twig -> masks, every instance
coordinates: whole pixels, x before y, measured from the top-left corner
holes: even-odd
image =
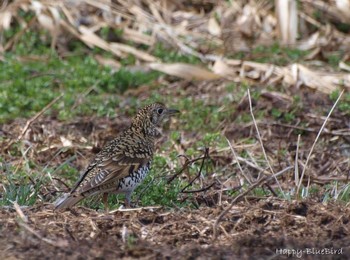
[[[53,100],[40,111],[33,117],[26,122],[26,124],[21,133],[17,138],[16,140],[12,140],[4,149],[5,151],[15,142],[17,142],[21,140],[33,122],[34,122],[44,113],[51,107],[61,98],[62,98],[64,94],[62,92],[60,95]]]
[[[68,188],[69,190],[70,188],[71,187],[62,180],[58,178],[54,177],[52,177],[52,180],[54,180],[58,182],[59,182],[65,186],[67,190],[65,191],[61,191],[57,190],[54,192],[67,192]]]
[[[29,232],[33,234],[36,237],[46,243],[52,246],[60,248],[64,248],[68,246],[68,244],[67,240],[55,241],[52,240],[41,236],[40,234],[25,223],[23,222],[18,222],[18,224]]]
[[[185,193],[195,193],[202,192],[208,190],[213,186],[214,186],[216,182],[214,180],[214,182],[206,187],[202,188],[203,189],[193,190],[187,191],[183,190],[180,192]]]
[[[206,157],[197,157],[199,158],[194,158],[196,159],[186,161],[182,168],[170,178],[168,179],[167,183],[169,184],[178,176],[185,170],[188,166],[189,165],[197,161],[202,160]],[[180,155],[178,156],[182,156],[184,155]],[[188,157],[184,156],[185,157],[187,158]]]
[[[17,139],[17,141],[21,140],[22,139],[24,135],[27,131],[31,124],[35,121],[45,112],[57,102],[63,95],[63,93],[62,93],[47,105],[32,118],[29,120],[27,122],[21,133]]]
[[[23,26],[22,30],[21,30],[14,35],[6,44],[4,47],[4,51],[9,51],[12,47],[20,38],[24,33],[28,31],[27,29],[31,27],[35,22],[36,20],[37,22],[37,18],[35,15],[30,21]]]
[[[148,210],[159,209],[163,207],[161,206],[147,206],[147,207],[131,208],[123,208],[117,209],[110,211],[109,210],[109,214],[111,214],[117,212],[128,212],[137,211]]]
[[[233,199],[231,203],[219,216],[216,220],[213,226],[213,239],[215,240],[217,237],[217,227],[219,223],[223,218],[225,214],[226,214],[230,211],[234,204],[240,200],[251,191],[257,187],[261,185],[274,178],[276,178],[289,170],[293,168],[293,166],[290,166],[286,168],[277,173],[272,176],[266,176],[266,175],[262,177],[256,182],[253,184],[245,191]]]
[[[315,146],[326,124],[330,116],[341,98],[344,92],[344,90],[342,90],[334,104],[329,112],[320,129],[316,137],[308,155],[304,166],[298,186],[296,194],[299,194],[299,191],[305,174],[307,167]]]
[[[263,176],[262,178],[255,183],[251,185],[248,189],[233,199],[231,203],[219,216],[216,220],[213,227],[213,239],[215,240],[217,237],[217,227],[219,223],[226,214],[232,209],[233,205],[237,202],[254,189],[267,181],[268,177],[267,176]]]
[[[278,197],[278,195],[272,188],[269,184],[265,183],[264,182],[263,186],[267,187],[268,190],[272,193],[274,197]]]
[[[286,124],[275,122],[270,123],[268,122],[262,122],[263,124],[279,126],[284,127],[295,129],[303,131],[316,133],[318,130],[308,127],[309,128]],[[345,129],[344,128],[344,133],[339,130],[335,130],[331,131],[327,129],[324,129],[324,134],[326,134],[336,136],[342,136],[347,137],[345,136],[350,136],[350,133],[345,131]]]
[[[15,201],[13,202],[12,202],[14,207],[16,211],[16,212],[20,218],[24,223],[28,223],[28,219],[26,215],[25,215],[20,207],[16,201]]]
[[[250,90],[248,89],[247,93],[248,95],[249,105],[251,114],[254,124],[255,127],[257,132],[258,137],[262,150],[264,157],[272,174],[272,176],[274,176],[274,172],[270,163],[269,163],[262,140],[257,124],[253,113],[252,103],[250,94]],[[283,191],[281,186],[277,178],[275,176],[275,180],[280,190],[284,197],[286,197],[284,192]]]
[[[299,153],[300,137],[301,135],[299,134],[298,136],[297,143],[295,159],[295,167],[294,172],[295,184],[296,188],[299,182],[299,172],[298,161]]]
[[[260,167],[256,164],[242,157],[238,156],[238,160],[245,163],[247,165],[260,172],[265,174],[270,173],[267,170]]]
[[[199,170],[198,173],[195,178],[192,179],[189,183],[189,184],[184,187],[181,191],[183,194],[185,190],[185,189],[189,187],[190,186],[192,186],[193,182],[198,178],[199,178],[202,172],[202,170],[204,166],[205,159],[209,158],[209,148],[205,148],[205,153],[203,157],[202,157],[203,159]]]
[[[78,96],[76,100],[71,109],[73,110],[77,108],[77,107],[83,103],[83,99],[87,96],[94,90],[96,90],[96,88],[101,81],[102,80],[97,80],[93,85],[86,90],[85,89],[82,93],[81,92]]]
[[[292,168],[293,170],[293,166],[288,166],[288,167],[280,171],[275,174],[273,175],[275,176],[271,176],[270,179],[276,177],[280,176],[281,175],[287,171],[291,170]]]
[[[232,146],[230,141],[229,141],[227,137],[225,137],[227,142],[228,142],[229,145],[232,153],[233,153],[233,155],[236,161],[238,166],[241,173],[245,178],[249,184],[251,184],[251,180],[247,177],[249,176],[246,176],[240,164],[237,156],[235,151]]]

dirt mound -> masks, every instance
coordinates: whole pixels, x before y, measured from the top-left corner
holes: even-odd
[[[170,210],[157,208],[117,211],[107,214],[80,207],[61,213],[52,211],[52,205],[44,205],[23,209],[24,216],[21,217],[14,209],[1,209],[0,259],[32,259],[47,258],[51,259],[126,258],[157,258],[188,259],[199,258],[230,259],[234,256],[243,258],[256,257],[266,258],[274,256],[280,258],[291,256],[301,256],[305,259],[312,259],[317,256],[327,259],[348,259],[350,255],[349,239],[350,227],[350,209],[340,204],[332,204],[324,205],[313,201],[299,202],[288,202],[274,199],[241,202],[232,208],[220,224],[217,239],[213,240],[213,224],[223,208],[219,207],[211,208]]]

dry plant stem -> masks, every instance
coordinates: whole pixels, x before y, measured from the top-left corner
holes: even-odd
[[[318,132],[318,130],[312,128],[308,128],[292,125],[285,124],[276,122],[271,122],[273,123],[266,123],[264,124],[279,126],[295,129],[310,132]],[[343,136],[345,137],[350,136],[350,133],[344,131],[344,133],[340,131],[342,130],[329,131],[328,129],[324,129],[323,133],[326,134],[336,136]]]
[[[21,133],[17,138],[16,140],[12,140],[4,149],[5,151],[15,142],[17,142],[21,140],[33,122],[35,122],[39,117],[56,103],[59,99],[63,97],[64,94],[63,93],[57,97],[53,100],[40,111],[33,117],[29,120],[26,123],[26,124]]]
[[[202,172],[202,170],[204,166],[205,159],[209,158],[209,148],[205,148],[205,154],[204,154],[202,162],[198,173],[196,177],[189,182],[189,184],[182,189],[181,192],[182,193],[190,186],[192,186],[193,182],[198,178],[199,178]]]
[[[12,202],[14,207],[16,211],[16,212],[20,218],[24,223],[28,223],[28,219],[26,215],[25,215],[16,201]]]
[[[131,208],[123,208],[117,209],[110,211],[109,210],[109,214],[111,214],[117,212],[128,212],[139,211],[148,210],[152,211],[156,209],[160,209],[164,207],[160,206],[147,206],[147,207]],[[103,215],[105,215],[104,213]]]
[[[301,135],[299,134],[298,136],[297,143],[295,159],[294,177],[295,179],[295,185],[297,188],[297,186],[299,182],[299,174],[298,161],[299,153],[300,137]],[[297,194],[299,193],[295,193]],[[295,195],[297,196],[299,195]]]
[[[7,43],[4,47],[4,51],[8,51],[11,50],[11,49],[20,38],[27,30],[29,28],[34,24],[37,18],[37,17],[34,16],[28,23],[24,25],[23,29],[21,30],[12,37]]]
[[[63,95],[63,93],[57,97],[47,105],[32,118],[29,120],[27,122],[21,133],[17,139],[17,141],[21,140],[25,134],[32,123],[36,121],[39,117],[57,102]]]
[[[243,162],[247,165],[253,168],[254,169],[259,170],[257,171],[261,172],[265,174],[266,173],[267,175],[268,171],[267,171],[264,169],[263,169],[257,165],[251,162],[246,159],[239,156],[237,157],[239,161]]]
[[[205,158],[205,156],[201,157],[200,157],[190,160],[188,159],[180,170],[176,173],[170,178],[168,179],[167,183],[169,184],[186,169],[189,165],[195,162],[200,160],[204,160]],[[178,155],[180,156],[184,156],[186,159],[187,157],[183,155]]]
[[[308,178],[308,182],[306,190],[306,195],[308,196],[310,188],[311,181],[311,177],[309,175]]]
[[[249,88],[247,92],[248,96],[250,110],[254,125],[255,126],[258,137],[262,150],[264,157],[272,174],[272,176],[274,176],[274,172],[270,164],[265,151],[261,136],[253,113],[252,103],[250,93],[250,92]],[[275,176],[275,180],[281,192],[286,199],[285,193],[284,193],[280,184],[277,178]]]
[[[230,141],[229,141],[226,136],[225,138],[229,145],[234,157],[236,161],[240,171],[242,175],[246,179],[249,184],[251,184],[251,182],[249,178],[247,177],[249,176],[246,176],[240,164],[235,151],[232,146]]]
[[[334,104],[329,112],[320,129],[316,137],[308,155],[304,166],[303,169],[298,186],[296,194],[299,194],[299,191],[305,174],[307,167],[315,146],[326,124],[330,116],[341,98],[344,92],[344,90],[342,90]]]
[[[245,191],[232,200],[231,204],[222,212],[216,220],[213,227],[213,239],[215,240],[217,237],[217,226],[224,216],[226,214],[230,211],[234,204],[240,200],[245,196],[251,191],[257,187],[260,186],[264,184],[268,181],[274,178],[276,178],[289,170],[290,170],[294,167],[292,166],[290,166],[286,168],[277,173],[272,176],[266,176],[266,175],[262,177],[256,182],[253,184]]]
[[[273,175],[275,176],[271,176],[270,175],[269,180],[273,178],[276,178],[286,172],[294,168],[294,166],[288,166],[288,167],[280,171],[275,174]]]
[[[78,97],[75,102],[71,109],[73,110],[83,103],[85,98],[94,90],[95,90],[98,85],[101,81],[102,80],[97,80],[93,85],[86,90],[85,90],[81,93],[78,95]]]
[[[216,182],[214,181],[213,183],[201,189],[195,190],[185,191],[187,190],[182,190],[181,193],[197,193],[209,190],[212,186],[214,186]]]
[[[272,193],[274,197],[278,197],[278,195],[272,188],[269,184],[265,183],[264,183],[263,187],[264,186]]]
[[[66,243],[57,243],[57,242],[47,238],[43,237],[36,231],[29,226],[23,222],[18,222],[19,226],[23,227],[25,229],[29,232],[33,234],[36,237],[46,243],[52,246],[60,248],[63,248],[67,246]]]
[[[226,214],[230,211],[234,204],[240,200],[245,196],[251,191],[257,187],[261,185],[266,182],[268,178],[267,176],[263,176],[262,178],[250,186],[247,190],[240,194],[232,200],[231,204],[222,212],[216,220],[213,227],[213,239],[215,240],[217,237],[217,228],[219,223]]]

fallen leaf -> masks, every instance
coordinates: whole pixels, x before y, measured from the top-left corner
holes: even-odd
[[[181,63],[168,64],[162,63],[152,63],[148,65],[151,69],[159,71],[165,73],[169,75],[176,76],[184,79],[193,80],[212,80],[221,78],[221,76],[212,72],[208,70],[197,66]]]

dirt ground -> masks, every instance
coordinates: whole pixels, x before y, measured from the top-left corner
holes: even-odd
[[[130,211],[117,211],[107,214],[80,207],[61,213],[52,211],[52,205],[48,204],[21,210],[24,216],[12,209],[2,209],[0,221],[0,259],[125,259],[132,258],[155,259],[232,259],[236,258],[247,259],[282,259],[290,257],[306,259],[350,259],[350,243],[348,239],[350,232],[350,209],[343,205],[333,204],[324,205],[313,201],[301,202],[294,201],[288,202],[272,198],[260,200],[247,198],[247,200],[236,204],[219,225],[217,239],[213,240],[213,224],[225,206],[212,208],[204,207],[197,210],[151,208],[137,209]]]

